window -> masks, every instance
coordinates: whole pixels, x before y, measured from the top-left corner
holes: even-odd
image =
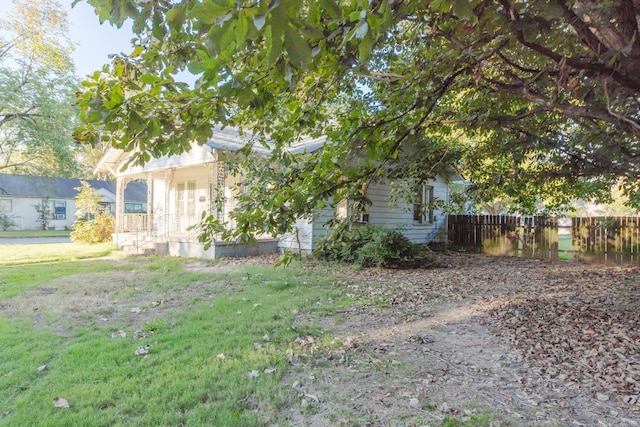
[[[369,214],[367,209],[360,204],[356,202],[351,202],[345,198],[340,201],[336,206],[336,218],[340,220],[344,220],[350,217],[351,221],[357,223],[369,223]]]
[[[146,210],[143,203],[125,203],[125,213],[146,213]]]
[[[413,205],[413,221],[417,224],[429,224],[433,223],[434,219],[433,207],[434,191],[432,186],[422,185],[418,188]]]
[[[51,203],[53,218],[53,219],[58,220],[62,220],[66,219],[66,201],[58,201],[52,200]]]
[[[176,202],[176,210],[178,215],[195,215],[195,200],[196,186],[195,182],[177,183]]]
[[[337,204],[336,209],[336,218],[340,219],[341,220],[345,220],[348,216],[348,201],[345,197],[345,199],[343,199]]]
[[[0,199],[0,213],[8,213],[12,212],[12,199]]]
[[[99,202],[100,208],[102,211],[103,212],[108,213],[113,215],[114,213],[114,207],[115,203],[107,202]],[[125,205],[125,211],[126,209],[126,203]]]

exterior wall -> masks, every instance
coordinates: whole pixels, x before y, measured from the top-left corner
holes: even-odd
[[[288,250],[296,252],[300,251],[304,254],[309,254],[316,249],[319,241],[326,235],[329,228],[325,223],[334,217],[335,208],[328,207],[323,209],[314,216],[312,220],[298,220],[295,226],[297,230],[292,233],[288,233],[279,237],[279,247],[281,252]]]
[[[440,241],[442,231],[446,231],[446,216],[442,211],[434,210],[433,223],[427,224],[418,224],[413,221],[412,203],[406,204],[401,200],[397,206],[389,206],[387,199],[391,192],[390,186],[385,183],[374,183],[368,187],[367,195],[373,203],[368,209],[369,219],[368,224],[376,226],[383,226],[391,228],[398,227],[402,228],[402,233],[414,243],[422,244]],[[318,242],[327,234],[328,228],[325,224],[334,214],[336,208],[326,208],[314,218],[312,228],[312,249],[317,248]],[[434,189],[434,199],[447,201],[449,193],[447,182],[439,176],[436,180],[428,182]]]
[[[377,183],[371,185],[368,190],[367,196],[371,199],[372,204],[369,208],[369,224],[378,226],[395,227],[401,227],[404,235],[414,243],[423,244],[435,241],[439,241],[441,229],[446,231],[446,215],[442,212],[438,210],[434,210],[434,220],[432,224],[424,223],[422,224],[414,223],[411,203],[405,204],[401,200],[397,206],[390,206],[386,199],[390,193],[391,189],[387,183]],[[443,178],[439,178],[426,184],[434,187],[434,199],[448,201],[448,186],[446,182]]]
[[[285,234],[279,238],[279,245],[280,251],[291,251],[295,252],[300,251],[305,254],[309,254],[313,248],[313,223],[308,220],[297,220],[295,226],[294,232]]]
[[[214,155],[209,151],[198,145],[192,144],[192,148],[189,152],[178,155],[173,155],[169,157],[165,156],[158,158],[153,158],[146,162],[144,166],[136,165],[132,165],[124,172],[119,172],[118,176],[126,176],[142,174],[149,172],[163,171],[174,168],[178,169],[201,166],[215,160]],[[124,158],[121,162],[123,163],[127,160]]]
[[[16,225],[12,229],[23,230],[36,230],[41,228],[41,224],[38,218],[38,214],[34,206],[41,205],[43,199],[39,198],[13,197],[0,197],[5,200],[11,200],[11,212],[4,212]],[[65,219],[50,219],[47,226],[51,229],[70,229],[75,221],[75,203],[73,199],[49,199],[49,201],[61,201],[66,202],[66,214]]]
[[[327,207],[322,210],[314,217],[313,224],[313,229],[312,234],[313,238],[312,243],[312,249],[315,250],[320,240],[326,236],[330,228],[325,224],[334,217],[335,208]]]

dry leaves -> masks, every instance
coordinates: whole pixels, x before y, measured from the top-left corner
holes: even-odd
[[[69,402],[65,399],[59,397],[55,397],[52,402],[54,407],[59,408],[70,408],[70,406]]]
[[[431,270],[405,271],[374,269],[358,271],[341,284],[356,301],[363,301],[344,311],[346,316],[369,312],[372,303],[383,308],[391,308],[397,319],[408,323],[433,316],[446,307],[472,304],[490,316],[479,316],[495,335],[504,337],[522,353],[525,371],[519,381],[527,388],[543,387],[561,398],[587,394],[596,401],[609,405],[616,403],[631,411],[640,411],[640,270],[636,267],[589,265],[579,263],[559,262],[451,254],[442,257],[448,268]],[[417,334],[409,337],[409,341],[425,344],[431,343],[430,336]]]
[[[148,354],[150,346],[148,345],[144,345],[146,346],[142,346],[138,347],[134,353],[137,356],[145,355]]]
[[[565,387],[577,389],[590,389],[597,400],[605,402],[614,397],[636,410],[640,409],[638,403],[640,391],[640,275],[637,269],[604,267],[599,271],[591,267],[582,271],[565,272],[563,282],[546,284],[533,276],[531,286],[515,300],[510,301],[490,312],[494,319],[492,323],[494,332],[507,337],[524,355],[529,362],[532,371],[546,380],[550,387]]]

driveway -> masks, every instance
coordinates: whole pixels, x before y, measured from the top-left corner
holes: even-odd
[[[59,243],[70,243],[71,241],[69,237],[41,237],[39,238],[10,238],[0,239],[0,244],[36,244]]]

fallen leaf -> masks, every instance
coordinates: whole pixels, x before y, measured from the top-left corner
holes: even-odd
[[[53,406],[57,408],[70,408],[70,406],[69,402],[65,399],[57,397],[56,396],[53,400]]]
[[[147,332],[140,330],[136,330],[134,333],[134,338],[136,339],[140,339],[148,337],[149,334]]]
[[[138,347],[134,354],[138,356],[147,354],[150,346],[146,345],[144,346]]]
[[[417,409],[422,409],[422,406],[418,398],[411,398],[408,404],[410,408]]]

